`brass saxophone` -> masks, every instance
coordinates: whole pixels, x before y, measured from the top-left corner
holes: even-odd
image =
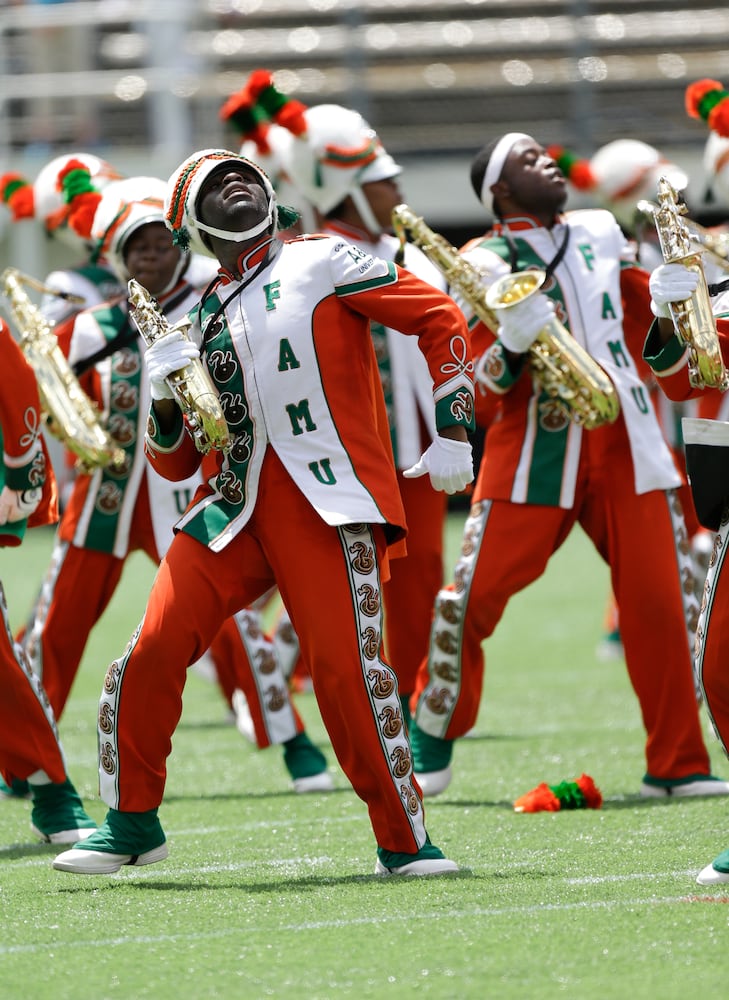
[[[49,432],[77,457],[79,467],[87,473],[98,467],[124,468],[125,454],[101,423],[98,408],[82,389],[58,343],[51,324],[31,300],[24,287],[29,286],[50,292],[43,284],[11,267],[6,269],[0,277],[0,286],[9,306],[19,333],[19,345],[36,377],[40,399]]]
[[[698,284],[689,299],[668,304],[679,340],[687,344],[689,355],[689,380],[692,386],[699,388],[712,387],[725,391],[729,386],[729,377],[724,365],[700,252],[696,250],[689,227],[681,217],[687,213],[686,204],[679,203],[677,192],[664,176],[658,181],[658,205],[653,214],[663,258],[666,263],[679,263],[698,275]]]
[[[187,420],[197,449],[205,455],[212,449],[227,451],[232,444],[229,430],[216,389],[207,370],[200,359],[194,359],[178,370],[169,375],[166,380]],[[142,337],[148,346],[174,331],[180,331],[186,336],[191,323],[189,317],[184,317],[172,325],[158,308],[156,301],[136,279],[129,279],[128,286],[130,316]]]
[[[543,389],[550,397],[560,400],[572,422],[589,429],[616,419],[620,411],[619,398],[610,378],[555,317],[539,333],[529,352],[530,369]],[[537,293],[546,276],[544,271],[521,271],[500,279],[486,292],[480,272],[439,234],[430,229],[407,205],[399,205],[392,212],[393,229],[403,248],[408,236],[441,271],[451,287],[456,288],[473,309],[475,315],[495,334],[499,325],[498,311],[507,308],[528,295]]]
[[[707,228],[687,217],[684,221],[688,231],[692,250],[699,252],[704,251],[714,263],[725,270],[729,269],[729,231],[717,231]],[[647,200],[639,200],[636,205],[635,219],[638,224],[650,223],[655,229],[656,215],[660,207],[654,202]]]

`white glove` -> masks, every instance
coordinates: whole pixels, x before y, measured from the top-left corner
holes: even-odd
[[[428,473],[434,489],[443,491],[450,494],[463,490],[474,479],[472,448],[470,443],[443,437],[437,434],[432,443],[416,464],[403,472],[405,478],[416,478]]]
[[[497,332],[500,340],[506,349],[514,353],[521,354],[529,350],[541,329],[552,320],[555,314],[555,305],[546,295],[539,293],[530,296],[499,312],[500,324]]]
[[[200,357],[198,347],[183,334],[181,330],[176,330],[156,340],[148,347],[144,356],[151,387],[152,400],[173,399],[174,395],[166,381],[167,376],[184,367],[191,360]]]
[[[18,491],[5,486],[0,493],[0,525],[17,522],[26,519],[37,509],[42,497],[42,490],[38,488],[30,490]]]
[[[671,318],[669,303],[679,302],[689,298],[696,288],[699,281],[699,276],[697,272],[690,270],[679,263],[665,263],[658,266],[651,274],[649,282],[651,297],[650,307],[655,317],[667,319]]]

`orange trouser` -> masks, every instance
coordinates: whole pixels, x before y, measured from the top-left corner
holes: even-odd
[[[159,568],[143,619],[123,656],[107,671],[99,714],[100,788],[106,804],[124,811],[146,811],[161,805],[172,737],[180,717],[187,667],[202,655],[225,618],[251,603],[273,584],[277,584],[300,640],[303,655],[310,666],[317,701],[337,759],[358,796],[367,804],[377,844],[390,851],[413,853],[424,844],[426,836],[421,795],[413,781],[410,748],[403,722],[395,676],[382,656],[380,566],[384,553],[384,532],[377,526],[330,527],[320,518],[290,478],[272,449],[267,450],[261,473],[256,507],[246,527],[218,554],[183,533],[177,534]]]
[[[581,475],[573,510],[486,500],[474,504],[464,529],[465,550],[455,569],[456,584],[439,595],[429,658],[421,667],[414,702],[417,726],[433,736],[450,739],[462,736],[476,721],[482,691],[484,667],[482,643],[494,631],[510,598],[543,575],[552,554],[561,546],[576,523],[580,524],[611,568],[612,585],[620,611],[620,625],[628,673],[639,702],[647,738],[645,750],[648,774],[661,780],[709,772],[709,760],[702,733],[694,686],[684,600],[693,590],[688,542],[676,491],[635,494],[629,461],[623,469],[618,460],[606,470]]]
[[[60,719],[77,674],[90,633],[102,616],[120,583],[126,560],[106,553],[72,545],[57,538],[51,562],[29,624],[17,637],[24,645],[34,670],[41,679],[56,718]],[[249,634],[243,612],[239,618],[224,621],[210,651],[226,695],[225,687],[242,689],[249,703],[259,748],[290,740],[305,727],[293,706],[281,670],[271,662],[273,644],[268,639]],[[159,561],[148,504],[147,490],[142,488],[134,511],[129,551],[142,550],[155,564]]]
[[[25,780],[40,771],[53,782],[60,783],[66,779],[66,768],[52,712],[37,677],[19,663],[15,655],[7,615],[4,593],[0,584],[0,682],[2,693],[0,700],[0,771],[8,784],[15,779]]]
[[[77,674],[91,631],[103,615],[119,584],[126,560],[110,554],[76,546],[64,541],[57,534],[50,563],[29,621],[17,637],[24,647],[34,670],[41,679],[56,718],[60,719]],[[159,560],[151,520],[147,490],[144,485],[140,489],[133,515],[128,551],[141,550],[156,564]]]
[[[414,691],[417,672],[428,649],[434,601],[443,581],[443,535],[448,496],[444,492],[434,490],[428,476],[410,479],[398,472],[398,483],[406,515],[408,529],[406,557],[392,560],[390,564],[390,578],[383,586],[385,617],[385,642],[388,658],[397,675],[401,695],[409,695]]]

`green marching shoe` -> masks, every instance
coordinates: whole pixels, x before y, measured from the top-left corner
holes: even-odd
[[[311,741],[306,733],[303,731],[284,743],[284,763],[292,779],[294,791],[300,794],[331,791],[334,787],[333,780],[327,769],[327,762],[325,756]]]
[[[0,775],[0,798],[22,800],[29,799],[31,795],[29,783],[25,780],[17,779],[12,779],[9,785]]]
[[[454,873],[459,871],[458,865],[444,856],[441,850],[427,840],[425,845],[417,853],[413,854],[391,852],[379,847],[377,849],[377,859],[374,874],[380,876],[398,875],[403,876],[425,876]]]
[[[729,849],[719,855],[714,861],[700,872],[696,880],[699,885],[704,885],[708,886],[729,883]]]
[[[125,865],[140,866],[163,860],[169,855],[164,833],[155,809],[140,813],[122,812],[110,808],[102,825],[80,844],[54,858],[53,867],[58,870],[82,874],[112,874]]]
[[[44,842],[54,844],[65,844],[74,843],[91,835],[97,828],[97,824],[86,812],[74,785],[68,779],[62,783],[33,784],[29,786],[33,804],[31,814],[31,828]]]
[[[441,793],[448,787],[452,779],[452,769],[450,765],[453,749],[453,741],[432,736],[419,728],[413,719],[410,724],[409,735],[413,758],[414,775],[424,797],[432,797]]]

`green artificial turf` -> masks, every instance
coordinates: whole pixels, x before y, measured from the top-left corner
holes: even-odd
[[[454,748],[454,780],[446,793],[425,803],[430,837],[463,867],[457,876],[426,880],[374,878],[375,846],[366,811],[335,762],[312,693],[295,696],[312,736],[327,753],[336,785],[334,793],[298,797],[290,789],[280,750],[255,751],[229,722],[216,685],[191,672],[160,814],[171,852],[165,862],[108,876],[74,876],[50,868],[57,848],[36,844],[29,827],[29,802],[0,801],[0,995],[5,1000],[105,1000],[297,997],[303,1000],[421,997],[444,998],[673,998],[725,996],[728,889],[705,890],[694,883],[697,871],[729,844],[726,800],[642,801],[637,794],[644,768],[641,716],[622,660],[601,663],[595,655],[607,592],[607,570],[577,529],[539,582],[513,599],[496,634],[486,642],[487,672],[481,712],[474,731]],[[123,648],[141,613],[154,570],[141,556],[130,558],[121,587],[92,638],[61,725],[71,775],[95,819],[102,820],[106,809],[96,794],[95,711],[105,667]],[[51,534],[36,530],[20,549],[0,554],[0,570],[14,622],[22,621],[49,555]],[[605,796],[602,809],[517,815],[512,801],[537,785],[573,779],[586,772]],[[715,771],[726,777],[729,769],[702,713]],[[452,513],[448,536],[450,560],[455,556],[463,514]]]

